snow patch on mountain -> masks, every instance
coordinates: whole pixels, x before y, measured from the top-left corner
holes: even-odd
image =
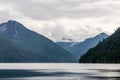
[[[75,42],[73,43],[68,46],[68,48],[76,45],[80,43],[79,42]]]
[[[7,30],[6,25],[5,24],[1,26],[0,29],[0,33],[1,33]]]

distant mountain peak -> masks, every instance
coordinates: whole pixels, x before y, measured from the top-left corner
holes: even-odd
[[[95,47],[98,43],[99,41],[103,41],[102,40],[107,38],[109,36],[105,33],[101,33],[99,34],[94,37],[85,39],[84,41],[80,42],[73,42],[75,41],[71,42],[58,42],[57,44],[59,45],[71,53],[77,57],[78,57],[84,54],[85,53],[91,48]]]
[[[8,24],[12,24],[12,26],[16,26],[16,24],[19,25],[23,25],[21,23],[14,20],[7,20],[9,21],[5,23]]]
[[[20,38],[18,39],[22,38],[26,33],[27,35],[28,30],[29,31],[24,25],[17,21],[13,20],[10,20],[4,23],[0,24],[0,34],[5,34],[9,35],[9,37],[16,38]],[[10,34],[8,34],[8,33],[9,33]]]
[[[100,33],[94,37],[88,38],[84,40],[87,41],[88,41],[92,39],[92,40],[95,39],[100,39],[101,42],[101,39],[107,38],[109,36],[107,34],[103,32],[104,33]]]
[[[107,34],[103,32],[104,33],[101,33],[97,35],[94,37],[92,38],[96,38],[103,37],[104,38],[105,36],[105,38],[109,36]]]
[[[98,34],[101,36],[109,36],[107,34],[103,32],[103,33]]]
[[[18,46],[24,50],[31,52],[31,54],[28,53],[23,55],[22,54],[23,58],[29,54],[32,57],[28,57],[26,58],[31,59],[32,62],[77,62],[77,58],[67,51],[59,46],[55,43],[49,39],[40,34],[37,33],[33,31],[26,28],[25,26],[18,22],[13,20],[8,20],[10,21],[0,24],[0,28],[1,30],[0,35],[4,37],[10,41],[14,43]]]
[[[14,20],[8,20],[8,23],[15,22],[20,23]]]
[[[8,20],[7,22],[0,24],[0,29],[5,30],[10,30],[12,33],[12,31],[15,32],[15,33],[20,31],[21,30],[27,30],[27,29],[24,25],[17,21],[13,20]],[[3,32],[3,31],[2,30],[2,32]]]
[[[13,20],[8,20],[8,22],[2,24],[6,24],[11,26],[9,27],[20,27],[18,26],[26,28],[24,25],[17,21]]]

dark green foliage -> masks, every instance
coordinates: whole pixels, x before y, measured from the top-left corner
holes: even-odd
[[[80,58],[79,62],[82,63],[120,63],[120,27],[119,29],[115,31],[115,33],[111,35],[111,36],[106,39],[105,38],[102,42],[98,42],[100,43],[94,48],[91,48],[87,53]]]

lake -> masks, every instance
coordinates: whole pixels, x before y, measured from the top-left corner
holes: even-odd
[[[7,64],[1,63],[0,66],[0,78],[1,78],[0,80],[120,80],[120,64],[86,64],[70,63],[5,63]]]

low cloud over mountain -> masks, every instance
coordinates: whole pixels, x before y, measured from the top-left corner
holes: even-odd
[[[27,0],[23,1],[13,0],[0,0],[0,6],[1,4],[0,11],[0,22],[3,22],[8,20],[9,19],[16,20],[28,26],[28,28],[38,32],[38,33],[42,34],[55,41],[59,41],[64,37],[71,38],[75,40],[76,41],[81,41],[90,36],[94,36],[99,33],[104,32],[110,34],[114,32],[114,31],[119,25],[120,18],[119,17],[120,9],[119,11],[120,5],[120,1],[118,0]]]

